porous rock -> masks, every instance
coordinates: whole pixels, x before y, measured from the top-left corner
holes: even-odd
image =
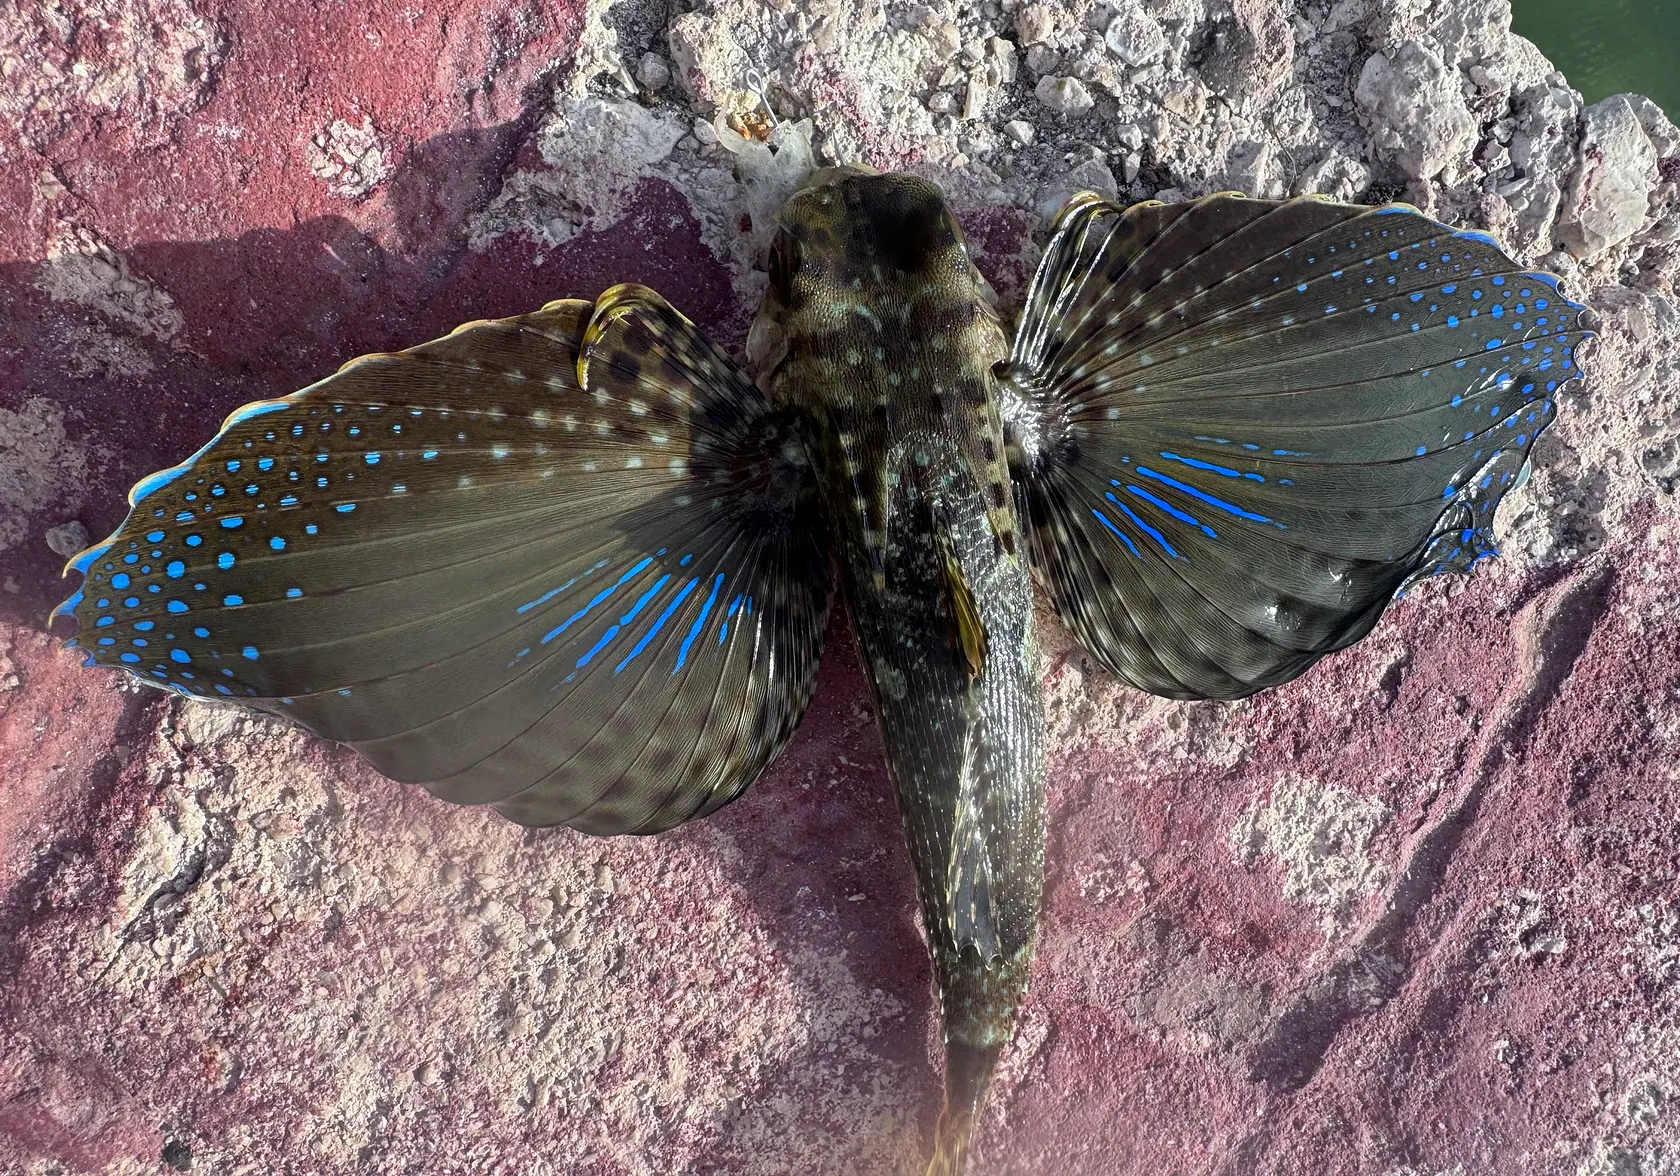
[[[1565,195],[1557,230],[1562,241],[1577,257],[1588,258],[1628,239],[1643,223],[1649,210],[1649,197],[1657,182],[1657,149],[1642,124],[1638,113],[1625,96],[1615,94],[1583,111],[1584,132],[1580,140],[1577,166]]]
[[[1405,41],[1392,54],[1379,52],[1366,59],[1353,95],[1370,121],[1373,142],[1379,155],[1394,160],[1405,175],[1414,179],[1430,179],[1466,153],[1475,141],[1476,122],[1465,103],[1456,70],[1450,69],[1435,51],[1417,41]]]

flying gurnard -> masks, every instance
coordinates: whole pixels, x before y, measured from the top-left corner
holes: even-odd
[[[787,744],[809,701],[834,584],[841,585],[870,685],[918,885],[944,1023],[946,1090],[929,1173],[955,1173],[1027,979],[1045,871],[1044,723],[1032,604],[1035,580],[1089,655],[1130,685],[1173,699],[1234,699],[1286,681],[1368,633],[1399,589],[1491,554],[1492,515],[1577,370],[1581,309],[1482,234],[1452,230],[1410,208],[1218,195],[1174,206],[1075,195],[1058,216],[1010,339],[938,186],[914,175],[826,169],[780,209],[766,292],[741,366],[652,290],[631,284],[506,320],[474,322],[412,350],[362,357],[296,394],[239,408],[191,459],[136,484],[121,528],[70,563],[85,579],[63,606],[89,659],[182,694],[256,707],[353,747],[382,773],[458,803],[492,804],[511,820],[601,834],[654,833],[711,813],[742,793]]]

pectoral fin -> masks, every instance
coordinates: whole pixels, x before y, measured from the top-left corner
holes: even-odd
[[[947,532],[941,527],[937,533],[945,580],[954,615],[956,645],[961,652],[971,681],[980,677],[988,649],[989,637],[971,589],[964,575],[953,544]]]
[[[1027,522],[1029,558],[1060,613],[1087,650],[1132,685],[1173,698],[1235,698],[1292,679],[1323,655],[1364,637],[1401,587],[1441,571],[1464,570],[1492,551],[1493,514],[1578,369],[1582,308],[1559,294],[1553,276],[1526,271],[1484,234],[1452,230],[1404,206],[1365,208],[1310,199],[1277,203],[1219,196],[1169,207],[1149,202],[1125,210],[1087,192],[1066,206],[1034,281],[999,393],[1012,472]]]

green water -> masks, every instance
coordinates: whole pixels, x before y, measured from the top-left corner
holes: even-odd
[[[1515,31],[1532,41],[1552,60],[1589,104],[1618,92],[1640,92],[1652,97],[1672,117],[1680,116],[1680,0],[1513,0]]]

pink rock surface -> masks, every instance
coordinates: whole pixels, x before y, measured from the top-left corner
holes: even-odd
[[[544,167],[534,137],[547,81],[566,77],[586,19],[577,4],[316,5],[288,0],[74,0],[63,22],[0,13],[0,41],[17,85],[0,132],[0,972],[0,1171],[27,1173],[860,1173],[919,1172],[938,1106],[937,1023],[896,816],[845,621],[834,621],[813,707],[793,747],[745,798],[710,820],[654,839],[596,841],[565,831],[531,832],[380,779],[348,753],[265,720],[135,691],[60,650],[41,620],[65,590],[43,532],[77,518],[97,537],[121,520],[126,487],[202,443],[231,408],[317,380],[345,359],[629,279],[655,286],[706,327],[739,334],[737,275],[711,250],[684,194],[654,179],[634,189],[616,223],[539,249],[514,233],[469,250],[469,225],[517,170]],[[1597,383],[1565,408],[1575,441],[1540,454],[1538,480],[1569,477],[1616,507],[1569,558],[1494,563],[1466,584],[1433,584],[1397,606],[1370,639],[1282,689],[1241,704],[1176,705],[1120,689],[1088,666],[1046,616],[1052,730],[1050,879],[1033,984],[979,1133],[976,1173],[1653,1174],[1680,1172],[1680,834],[1674,820],[1680,729],[1680,553],[1671,493],[1598,456],[1588,439],[1625,425],[1618,387],[1673,394],[1672,364],[1652,360],[1647,302],[1607,295]],[[975,225],[1005,289],[1028,218],[1005,209]]]

